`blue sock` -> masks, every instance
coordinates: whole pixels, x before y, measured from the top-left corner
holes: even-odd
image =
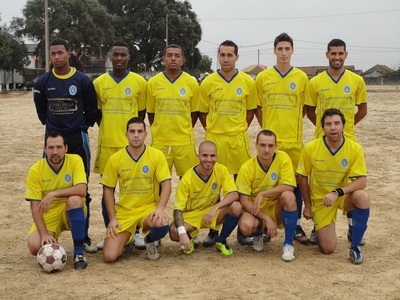
[[[251,234],[251,237],[257,236],[261,234],[260,233],[262,232],[262,230],[259,226],[256,231]]]
[[[295,198],[296,196],[297,212],[297,219],[300,220],[302,215],[302,203],[303,201],[300,189],[298,185],[297,186],[294,190]],[[296,229],[300,229],[301,227],[299,224],[298,226],[296,221]]]
[[[223,222],[223,226],[221,232],[219,236],[216,240],[216,242],[219,242],[225,244],[226,242],[227,237],[229,236],[237,225],[240,216],[235,216],[228,214],[227,214]]]
[[[74,244],[74,256],[77,255],[83,255],[84,251],[83,250],[83,246],[85,235],[85,220],[84,211],[83,207],[79,208],[75,208],[67,211],[68,218],[69,220],[71,233]]]
[[[370,212],[370,208],[364,209],[355,208],[353,211],[353,233],[352,238],[351,247],[358,246],[360,246],[363,236],[367,228],[367,223],[369,218]]]
[[[169,225],[164,225],[166,226],[158,227],[151,227],[150,230],[149,234],[146,236],[145,241],[146,243],[150,243],[161,239],[165,237],[169,230]]]
[[[293,241],[295,233],[297,221],[297,211],[289,211],[283,210],[282,215],[282,222],[285,230],[285,234],[284,245],[293,245]]]
[[[353,217],[353,211],[349,211],[347,214],[347,218],[350,219],[354,218]],[[350,220],[348,225],[349,229],[349,232],[352,233],[353,233],[353,227],[351,223],[350,224]]]

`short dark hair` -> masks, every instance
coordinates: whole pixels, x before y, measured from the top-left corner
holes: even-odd
[[[66,51],[69,51],[70,50],[68,42],[64,39],[60,38],[56,38],[52,40],[49,45],[49,49],[52,46],[61,45],[65,47]]]
[[[329,52],[331,47],[337,47],[344,46],[344,50],[346,51],[346,44],[343,40],[339,39],[333,39],[328,43],[327,47],[327,51]]]
[[[274,41],[274,48],[276,48],[277,44],[280,42],[288,42],[290,43],[292,48],[293,48],[293,39],[286,33],[282,33],[276,37]]]
[[[185,58],[185,56],[184,51],[182,47],[176,44],[170,44],[164,48],[163,52],[163,56],[165,56],[167,51],[167,49],[171,48],[175,48],[180,49],[182,57]]]
[[[230,47],[234,47],[234,51],[235,55],[238,55],[238,45],[234,42],[230,40],[226,40],[224,41],[219,45],[218,49],[218,53],[220,53],[220,47],[223,46]]]
[[[344,116],[342,112],[338,109],[334,108],[330,108],[326,110],[325,110],[322,116],[321,121],[321,125],[323,129],[324,125],[324,122],[326,117],[330,116],[339,115],[341,117],[342,123],[344,126],[346,122],[346,121]]]
[[[263,129],[265,130],[261,130],[257,135],[256,139],[256,143],[258,144],[259,138],[260,135],[269,136],[273,136],[275,139],[275,144],[277,140],[276,134],[272,131],[267,129]]]
[[[146,131],[146,127],[145,123],[141,118],[137,117],[132,117],[134,118],[129,119],[126,126],[126,130],[128,131],[130,123],[131,124],[143,124],[144,128],[145,132]]]
[[[126,47],[128,49],[128,53],[130,52],[129,50],[129,46],[126,42],[118,40],[119,41],[116,41],[112,44],[111,49],[115,46]]]
[[[63,134],[57,131],[52,131],[46,135],[45,142],[45,148],[47,145],[48,138],[56,138],[60,136],[63,140],[64,147],[65,146],[67,145],[66,140]]]

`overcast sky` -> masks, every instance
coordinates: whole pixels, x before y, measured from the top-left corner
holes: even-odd
[[[239,51],[240,58],[236,66],[241,69],[251,64],[259,63],[270,67],[276,62],[273,53],[273,40],[279,33],[286,32],[294,39],[295,52],[292,57],[292,65],[297,66],[327,65],[325,54],[327,43],[333,38],[341,38],[347,43],[349,55],[346,63],[364,71],[377,64],[383,64],[396,69],[400,66],[400,0],[284,0],[188,0],[192,5],[193,10],[197,15],[203,30],[202,40],[199,45],[201,52],[210,56],[213,60],[212,69],[216,68],[216,51],[219,44],[226,39],[231,39],[240,46]],[[2,23],[8,24],[13,16],[22,16],[21,10],[26,4],[27,0],[0,0],[0,10]]]

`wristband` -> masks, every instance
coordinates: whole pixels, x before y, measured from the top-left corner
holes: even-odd
[[[334,190],[330,193],[333,193],[337,195],[339,197],[343,196],[345,194],[342,188],[338,188]]]
[[[177,228],[178,233],[179,234],[177,235],[186,234],[186,231],[184,226],[180,226]]]

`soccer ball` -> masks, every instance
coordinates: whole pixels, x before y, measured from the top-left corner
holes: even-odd
[[[63,247],[58,244],[55,243],[51,244],[46,244],[40,248],[37,254],[37,261],[43,270],[50,273],[60,271],[65,265],[67,261],[67,257],[66,252]]]

